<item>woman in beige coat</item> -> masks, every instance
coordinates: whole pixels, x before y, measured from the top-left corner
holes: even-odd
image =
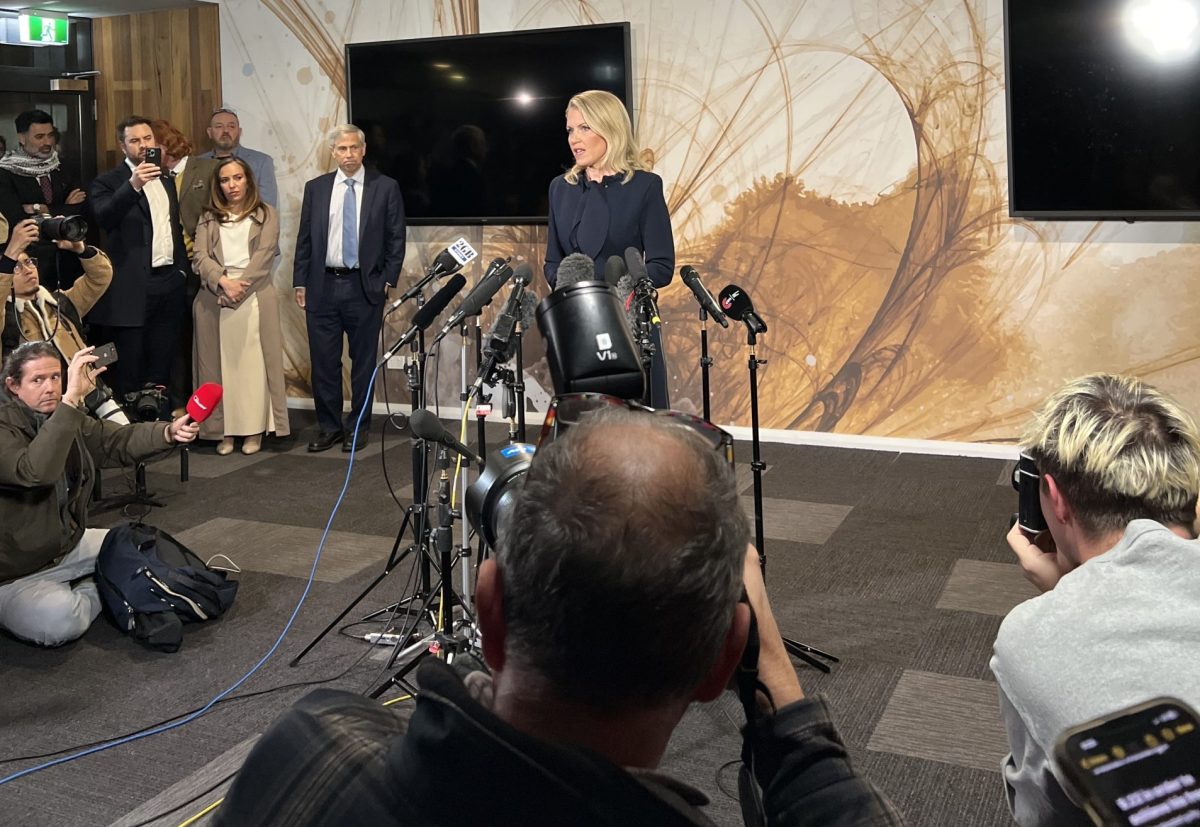
[[[194,370],[198,383],[216,382],[225,388],[221,404],[201,426],[200,437],[221,440],[216,453],[226,455],[233,451],[235,437],[243,437],[242,453],[253,454],[260,449],[264,431],[284,436],[290,433],[283,368],[283,347],[277,295],[271,279],[271,270],[278,251],[279,223],[275,209],[261,201],[249,164],[236,157],[223,162],[212,179],[210,202],[203,212],[196,230],[193,265],[203,283],[194,303]]]

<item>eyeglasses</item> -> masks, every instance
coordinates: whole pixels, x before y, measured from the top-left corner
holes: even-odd
[[[552,399],[538,441],[539,447],[552,440],[569,427],[580,424],[590,414],[600,410],[617,408],[646,413],[666,418],[672,423],[689,429],[700,436],[713,449],[719,451],[730,465],[734,465],[734,439],[728,432],[699,417],[679,411],[651,408],[636,402],[605,394],[586,392],[559,395]]]
[[[27,272],[35,272],[38,268],[37,260],[32,258],[27,258],[24,260],[17,260],[14,272],[17,270],[23,270]]]
[[[228,114],[233,115],[235,118],[239,116],[236,111],[230,108],[224,107],[214,109],[210,115],[210,119],[215,116],[219,114]]]

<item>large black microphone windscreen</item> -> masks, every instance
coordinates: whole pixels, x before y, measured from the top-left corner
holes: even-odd
[[[442,313],[454,297],[464,287],[466,279],[461,274],[457,274],[447,281],[439,291],[431,297],[429,301],[415,312],[412,322],[414,328],[425,329]]]
[[[574,285],[582,281],[596,281],[595,261],[590,257],[581,253],[572,253],[563,259],[558,268],[555,289],[560,290]]]
[[[729,284],[719,294],[720,305],[729,317],[745,322],[754,332],[766,333],[767,325],[755,311],[751,299],[743,289],[735,285]]]
[[[624,258],[628,273],[635,283],[644,278],[648,278],[647,269],[645,265],[642,253],[634,247],[629,247],[625,249]]]

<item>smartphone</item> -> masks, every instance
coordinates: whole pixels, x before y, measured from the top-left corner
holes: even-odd
[[[1196,711],[1178,699],[1158,698],[1069,729],[1056,744],[1055,757],[1063,776],[1095,823],[1104,827],[1146,827],[1200,823],[1200,739]]]
[[[159,147],[149,147],[144,150],[143,163],[149,163],[158,165],[160,169],[165,173],[162,166],[162,149]]]
[[[112,364],[117,361],[118,357],[116,348],[114,343],[108,343],[96,347],[93,351],[93,355],[97,357],[95,362],[91,364],[94,369],[105,367]]]

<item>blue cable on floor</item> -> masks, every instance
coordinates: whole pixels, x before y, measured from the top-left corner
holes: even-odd
[[[214,697],[202,708],[174,723],[158,726],[34,766],[11,774],[0,779],[2,785],[33,773],[117,746],[174,729],[190,723],[208,712],[214,705],[243,684],[271,658],[285,638],[307,597],[315,578],[315,574],[333,522],[346,494],[353,470],[359,429],[362,418],[372,397],[373,387],[381,365],[377,365],[369,380],[364,404],[355,423],[355,427],[345,481],[331,512],[319,543],[311,570],[303,591],[291,615],[275,642],[258,663],[234,683]]]

